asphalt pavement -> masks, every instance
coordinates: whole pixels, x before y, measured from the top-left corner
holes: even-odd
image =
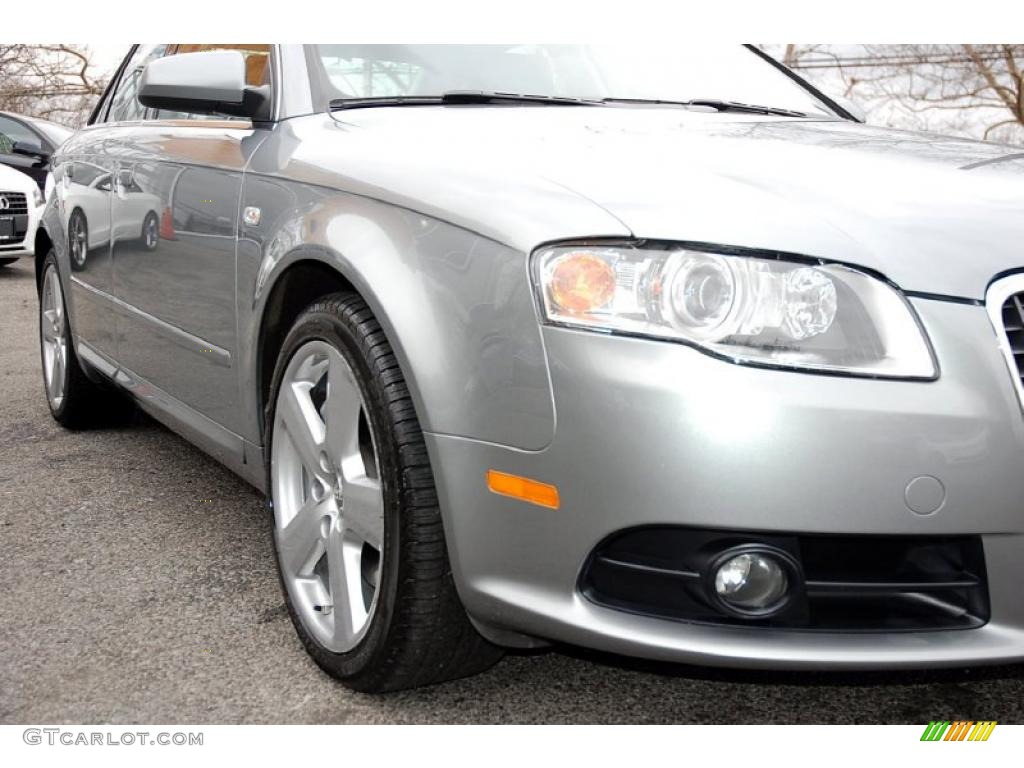
[[[276,577],[267,516],[259,494],[204,454],[148,418],[114,429],[75,433],[62,430],[50,417],[42,388],[37,333],[37,303],[30,259],[0,270],[0,723],[925,723],[934,719],[992,719],[1004,723],[1024,723],[1024,665],[945,671],[847,674],[738,672],[650,663],[562,647],[540,653],[512,654],[484,675],[433,687],[377,697],[352,693],[325,675],[307,658],[289,623]]]

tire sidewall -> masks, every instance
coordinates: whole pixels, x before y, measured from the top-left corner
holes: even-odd
[[[327,671],[344,679],[377,667],[384,652],[396,604],[400,573],[400,470],[398,451],[379,385],[370,369],[353,329],[333,313],[324,311],[309,311],[301,316],[286,338],[277,361],[264,417],[265,448],[264,453],[267,500],[271,521],[271,533],[279,579],[290,617],[304,646],[317,663]],[[384,503],[384,543],[377,600],[370,626],[360,642],[350,651],[337,653],[326,648],[306,629],[295,609],[282,572],[277,540],[277,526],[273,503],[272,457],[276,403],[284,374],[295,353],[306,343],[315,339],[329,344],[339,351],[356,375],[357,384],[367,407],[368,420],[376,451]]]

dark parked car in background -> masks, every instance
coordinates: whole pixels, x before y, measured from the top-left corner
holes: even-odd
[[[46,177],[50,169],[50,159],[55,150],[73,133],[72,129],[50,121],[6,112],[0,112],[0,163],[24,172],[35,180],[41,192],[45,192]]]

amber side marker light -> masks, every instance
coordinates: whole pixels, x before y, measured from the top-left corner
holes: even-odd
[[[488,488],[492,493],[520,500],[554,510],[558,509],[560,504],[558,490],[556,486],[518,476],[492,470],[488,470],[487,477]]]

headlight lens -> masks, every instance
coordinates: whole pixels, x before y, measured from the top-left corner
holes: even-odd
[[[33,190],[33,196],[34,206],[38,207],[44,204],[44,197],[38,186],[34,186],[32,192]]]
[[[738,362],[880,377],[935,378],[936,370],[931,349],[910,306],[899,292],[881,280],[843,265],[803,263],[667,247],[601,247],[559,246],[542,249],[535,254],[534,268],[547,320],[558,324],[686,342]]]

